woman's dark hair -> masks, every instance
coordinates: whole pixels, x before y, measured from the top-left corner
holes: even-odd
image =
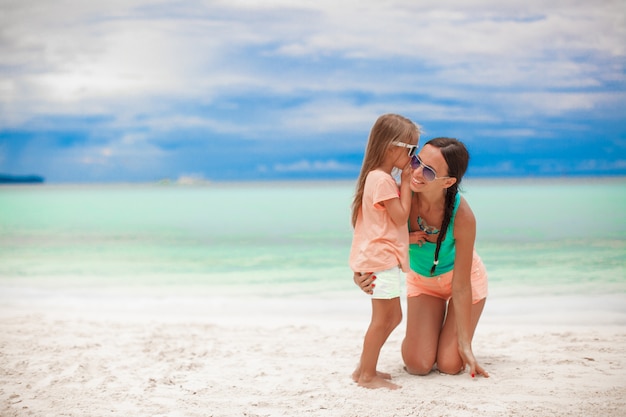
[[[464,144],[456,139],[443,137],[439,137],[431,140],[425,144],[439,148],[448,167],[448,172],[447,176],[456,178],[456,182],[446,190],[445,202],[444,204],[445,210],[443,219],[438,238],[433,265],[431,269],[431,276],[435,275],[435,270],[438,263],[439,254],[442,242],[444,241],[451,219],[453,213],[456,197],[460,184],[468,166],[469,160],[469,154]]]

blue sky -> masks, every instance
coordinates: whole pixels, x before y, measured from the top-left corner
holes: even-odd
[[[465,141],[472,155],[468,176],[547,176],[626,175],[626,11],[623,1],[447,0],[437,1],[286,1],[164,1],[112,0],[104,2],[69,0],[0,0],[0,173],[43,175],[48,182],[136,182],[190,176],[212,180],[306,179],[356,178],[370,127],[381,113],[401,113],[424,127],[423,141],[436,136],[453,136]]]

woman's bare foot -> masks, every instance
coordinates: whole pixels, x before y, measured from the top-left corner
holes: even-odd
[[[365,378],[360,378],[357,382],[358,385],[362,387],[371,389],[384,388],[395,390],[402,387],[391,382],[387,379],[378,376],[378,375],[366,381]]]

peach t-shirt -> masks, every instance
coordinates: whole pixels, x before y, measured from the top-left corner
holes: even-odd
[[[349,260],[349,265],[354,272],[377,272],[392,268],[399,265],[404,272],[408,272],[408,248],[409,240],[407,223],[396,225],[391,218],[385,207],[380,203],[386,200],[399,197],[398,185],[392,176],[380,170],[373,170],[366,176],[362,205],[357,217]]]

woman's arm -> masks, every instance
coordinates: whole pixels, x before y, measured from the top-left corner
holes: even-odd
[[[472,302],[471,272],[476,231],[476,223],[474,215],[466,201],[462,198],[456,215],[454,227],[455,247],[456,252],[452,285],[452,297],[456,323],[459,353],[465,365],[469,365],[472,377],[477,373],[484,374],[483,370],[478,364],[473,354],[471,345],[473,334],[471,315]]]

